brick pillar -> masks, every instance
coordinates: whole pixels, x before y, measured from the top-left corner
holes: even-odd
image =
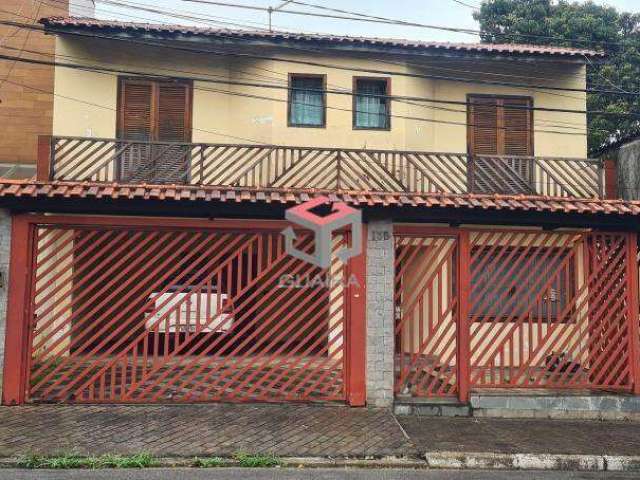
[[[0,397],[2,392],[2,379],[4,363],[5,334],[6,328],[6,315],[7,311],[9,264],[11,248],[11,229],[12,221],[8,210],[0,209],[0,273],[1,277],[0,288]]]
[[[367,256],[367,342],[367,402],[368,406],[391,407],[393,403],[394,369],[394,303],[393,299],[394,285],[394,256],[393,225],[391,221],[371,221],[368,225]]]

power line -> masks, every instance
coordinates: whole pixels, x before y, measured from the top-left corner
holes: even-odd
[[[176,14],[171,11],[154,9],[152,11],[156,13],[176,16],[178,18],[185,18],[179,14],[180,13]],[[120,2],[115,2],[112,0],[104,0],[102,1],[118,5],[124,6],[127,8],[137,9],[142,7],[136,7],[132,5]],[[307,5],[318,8],[327,8],[318,5],[301,2],[292,0],[293,3],[297,3],[303,5]],[[316,51],[318,50],[304,49],[292,47],[286,47],[293,49],[301,51]],[[398,62],[393,62],[386,60],[379,59],[379,61],[389,64],[398,64]],[[546,94],[551,95],[560,95],[549,92],[545,92]],[[472,72],[467,71],[467,73],[475,74],[479,72],[476,71]],[[522,78],[532,78],[528,75],[526,76],[519,76]],[[570,98],[578,98],[576,97],[572,97],[568,95],[564,95],[565,97]],[[145,5],[139,3],[133,2],[129,2],[138,5]],[[141,17],[131,16],[134,18],[145,18]],[[199,19],[199,17],[187,17],[192,18]],[[60,0],[49,0],[52,1],[62,1]],[[222,34],[217,36],[224,37]],[[220,23],[219,21],[214,23]],[[226,21],[221,23],[227,23]],[[614,93],[620,93],[619,91]]]
[[[104,74],[122,74],[154,77],[147,72],[123,70],[119,70],[103,67],[92,67],[81,65],[75,65],[58,62],[49,62],[32,59],[20,59],[19,61],[30,63],[58,66]],[[259,87],[269,89],[285,90],[289,91],[298,89],[292,87],[266,84],[260,84],[252,82],[242,82],[223,80],[218,80],[203,78],[185,78],[173,77],[177,79],[199,81],[220,84],[225,84],[239,86]],[[474,124],[468,123],[429,119],[421,117],[416,117],[402,116],[398,115],[397,117],[406,119],[431,123],[466,126],[475,126]],[[576,133],[557,130],[552,130],[534,129],[535,132],[569,135],[585,136],[588,129],[585,128],[585,133]],[[351,96],[356,95],[351,92],[330,91],[329,93],[341,94]],[[526,131],[516,129],[503,127],[505,130],[516,131]],[[6,59],[7,55],[0,55],[0,60]],[[167,77],[155,75],[156,78],[165,78]]]
[[[117,112],[115,108],[94,103],[46,90],[34,87],[14,81],[7,81],[12,84],[44,93],[50,94],[54,96],[85,104],[112,111]],[[192,127],[192,130],[207,133],[209,133],[220,136],[240,140],[247,141],[251,143],[262,145],[273,145],[266,142],[258,140],[226,134],[219,131],[202,129],[194,127]],[[533,182],[542,185],[546,185],[546,182]],[[435,123],[439,123],[438,121],[434,121]]]
[[[288,10],[281,10],[282,13],[286,13],[294,15],[302,15],[343,20],[388,24],[402,26],[407,26],[430,29],[481,36],[488,34],[482,30],[432,25],[379,16],[370,15],[359,12],[332,8],[304,2],[298,0],[294,0],[292,3],[304,6],[309,6],[327,11],[342,13],[350,16],[336,15],[325,15],[309,12],[304,12]],[[562,37],[541,35],[500,32],[490,33],[496,36],[507,37],[541,39],[557,41],[563,43],[569,42],[585,44],[625,46],[622,42],[601,41]],[[185,2],[198,3],[259,11],[264,9],[264,7],[226,2],[207,0],[181,0]]]
[[[394,100],[405,104],[419,107],[424,109],[444,111],[462,114],[466,114],[468,110],[433,106],[400,99]],[[585,131],[585,125],[580,123],[559,121],[543,120],[538,120],[537,123],[545,124],[552,127],[567,128],[581,131]],[[266,75],[257,74],[237,69],[229,70],[253,78],[257,76],[273,81],[288,85],[288,79],[281,79]],[[30,50],[25,50],[25,52],[37,55],[52,57],[62,57],[75,60],[83,61],[91,59],[61,54],[54,54]],[[163,72],[171,72],[171,76],[176,73],[190,75],[204,75],[200,72],[163,68]],[[440,101],[445,104],[468,106],[468,102],[444,101]],[[226,75],[205,74],[208,77],[228,79]],[[279,75],[288,76],[280,72],[264,70]],[[210,91],[212,90],[195,87],[193,89],[200,90]],[[351,92],[347,89],[343,89],[344,92]],[[11,50],[11,47],[1,47]],[[336,89],[342,87],[335,85]]]
[[[440,26],[411,22],[403,20],[369,15],[357,12],[335,9],[319,5],[293,0],[291,3],[322,9],[349,13],[350,16],[344,17],[342,16],[336,17],[343,20],[364,21],[372,21],[375,23],[382,23],[427,28],[454,32],[471,34],[475,36],[487,35],[487,33],[480,30]],[[489,34],[495,36],[537,39],[550,40],[559,42],[563,44],[567,42],[600,45],[627,46],[622,42],[602,41],[543,35],[499,32]],[[234,8],[239,8],[257,11],[268,11],[268,7],[263,7],[227,2],[219,2],[204,0],[181,0],[187,2],[209,4]],[[331,16],[316,14],[309,12],[305,12],[286,10],[279,10],[280,12],[298,15],[320,16],[327,18],[332,18]]]
[[[615,112],[581,111],[577,110],[552,109],[544,109],[549,111],[558,110],[565,110],[561,113],[596,114],[614,116],[618,117],[625,116],[634,116],[638,114],[632,113],[627,114]],[[170,48],[199,53],[218,53],[210,50],[198,50],[162,44],[156,44],[148,42],[140,42],[130,39],[124,39],[124,41],[132,41],[136,43],[140,43],[164,48]],[[418,100],[427,101],[433,103],[445,103],[462,104],[466,105],[466,103],[446,101],[425,98],[423,97],[418,98],[414,97],[404,98],[400,97],[401,100]],[[101,35],[90,34],[72,33],[72,35],[87,36],[92,37],[113,39],[120,40],[120,37],[112,37]],[[330,68],[337,68],[343,70],[350,70],[350,69],[333,65],[319,64]],[[403,72],[378,72],[382,73],[403,75]],[[219,52],[223,55],[236,55],[226,52]],[[263,59],[268,59],[274,57],[267,57],[251,56]],[[532,107],[535,110],[544,110],[540,107]],[[277,59],[284,62],[288,62],[288,60],[282,59]],[[443,79],[449,79],[452,77],[439,77]],[[468,80],[469,83],[475,83],[474,81]],[[345,93],[343,92],[332,92],[335,93]],[[303,62],[307,64],[313,62]],[[531,108],[531,107],[521,107],[524,108]],[[32,27],[28,25],[26,27]],[[291,62],[296,63],[296,61]]]
[[[420,107],[427,108],[443,110],[456,111],[454,110],[423,105],[419,105]],[[603,112],[601,113],[606,114],[620,116],[622,115],[612,112]],[[389,72],[390,74],[395,75],[402,75],[402,72]],[[399,99],[393,99],[398,101],[407,102],[405,100]],[[215,52],[205,51],[202,53],[217,53]],[[159,13],[164,14],[167,12],[161,11],[156,12]],[[527,88],[537,88],[529,85],[528,84]],[[472,73],[478,73],[480,72],[466,71]],[[455,79],[451,78],[451,80],[455,81],[461,79]],[[166,45],[155,45],[158,46],[166,47]],[[443,67],[439,68],[443,70],[448,70]],[[483,72],[487,74],[492,74],[489,72]],[[608,92],[614,94],[619,92]],[[567,124],[570,122],[559,122]],[[281,72],[273,72],[279,74]],[[53,1],[60,1],[58,0],[50,0]],[[447,69],[451,71],[454,69]],[[280,60],[283,61],[289,61],[287,60]],[[463,111],[457,110],[462,113]],[[130,8],[136,8],[135,6]],[[495,75],[501,75],[496,73]],[[502,74],[502,75],[507,76],[508,75]],[[477,83],[476,81],[471,83]],[[437,66],[433,68],[438,68]],[[218,22],[213,22],[216,23]],[[152,45],[154,44],[149,44]],[[591,112],[586,112],[589,113]],[[596,113],[598,112],[593,112]],[[624,115],[626,114],[621,114]],[[635,114],[630,114],[633,115]]]
[[[252,78],[257,77],[261,77],[268,80],[288,84],[288,74],[281,72],[260,67],[248,67],[256,70],[270,73],[282,78],[247,71],[231,67],[228,67],[229,71],[235,73],[248,76]],[[80,57],[62,54],[56,54],[26,49],[25,52],[37,55],[56,58],[61,57],[78,61],[94,61],[94,58]],[[436,107],[401,99],[395,99],[395,101],[410,105],[428,109],[432,109],[457,113],[466,113],[466,109],[463,110],[443,107]],[[585,129],[583,124],[572,122],[537,120],[541,123],[555,125],[562,125],[577,126],[581,130]],[[203,75],[202,72],[176,69],[169,69],[165,67],[163,71],[182,74],[193,75]],[[446,105],[463,106],[468,106],[468,102],[437,100],[429,103],[437,103]],[[350,92],[351,90],[332,83],[326,83],[334,89],[340,89],[345,92]],[[203,74],[210,77],[215,77],[228,79],[227,75],[209,74]],[[578,113],[583,114],[589,112],[570,110],[561,113]],[[18,50],[12,47],[1,47],[10,50]],[[529,109],[533,110],[533,108],[527,107]]]
[[[89,105],[95,107],[117,112],[117,109],[107,106],[60,94],[56,92],[31,86],[23,83],[7,80],[7,83],[11,84],[43,93]],[[192,130],[208,133],[238,140],[247,141],[252,143],[263,144],[264,142],[257,140],[247,138],[223,133],[219,131],[203,129],[192,127]]]
[[[235,26],[245,27],[248,25],[242,23],[222,22],[218,20],[210,20],[206,18],[174,11],[158,9],[143,4],[137,3],[137,6],[121,2],[109,0],[99,0],[103,3],[110,5],[158,14],[163,15],[168,15],[177,18],[207,24],[223,24]],[[250,27],[252,28],[264,31],[269,31],[268,28],[262,27]],[[253,22],[249,22],[261,25],[264,23]],[[226,18],[224,17],[209,17],[212,18]]]
[[[153,8],[145,4],[135,2],[125,3],[106,0],[100,0],[100,3],[108,4],[118,7],[148,12],[165,16],[169,16],[202,24],[220,26],[218,25],[229,26],[233,26],[268,31],[263,27],[264,23],[260,22],[246,21],[246,23],[238,23],[240,20],[226,17],[206,15],[207,16],[197,16],[188,12],[187,13],[170,10],[164,10]],[[114,15],[149,21],[155,21],[155,20],[137,15],[127,14],[119,11],[109,10],[97,6],[98,11]],[[54,2],[60,5],[46,4],[66,12],[65,4],[64,0],[48,0],[48,2]]]
[[[434,29],[459,33],[468,33],[473,35],[477,34],[470,30],[437,26],[391,19],[385,19],[382,17],[373,17],[362,14],[357,14],[361,17],[356,17],[340,15],[322,14],[310,12],[304,12],[286,9],[282,9],[278,12],[293,15],[306,16],[353,21],[375,23],[399,25]],[[257,11],[261,11],[268,12],[268,8],[259,6],[209,0],[181,0],[187,2],[204,4],[234,8]]]
[[[155,44],[148,42],[142,42],[130,39],[124,39],[124,41],[130,41],[143,44],[157,46],[165,48],[171,48],[186,51],[201,53],[217,53],[223,55],[234,55],[227,52],[219,52],[208,50],[204,50],[188,48],[182,48],[160,44]],[[614,112],[586,112],[589,113],[607,115],[619,117],[625,115]],[[76,35],[122,40],[120,37],[112,37],[101,35],[88,35],[78,34]],[[290,61],[286,59],[279,59],[272,57],[270,58],[274,60],[291,63],[300,63],[294,60]],[[330,68],[336,68],[344,70],[351,70],[349,69],[332,65],[318,64]],[[379,72],[394,75],[406,75],[402,72]],[[440,79],[449,80],[457,80],[451,77],[439,76]],[[467,83],[480,83],[480,81],[467,80]],[[268,59],[271,57],[256,57],[262,59]],[[584,112],[564,112],[567,113],[585,113]],[[529,86],[529,89],[536,89],[532,86]],[[560,94],[548,93],[551,95],[558,95]],[[234,54],[237,56],[246,54]],[[308,64],[311,62],[303,62]]]
[[[418,24],[398,19],[392,19],[385,17],[373,16],[358,12],[352,11],[333,9],[315,4],[311,4],[300,0],[294,0],[292,3],[321,9],[345,13],[366,18],[381,20],[385,20],[396,23],[399,25],[409,25],[411,26],[438,29],[451,28],[458,33],[470,33],[481,36],[489,33],[481,30],[476,30],[463,28],[443,27],[422,24]],[[602,45],[627,46],[622,42],[602,41],[554,36],[501,32],[493,32],[489,34],[500,37],[509,37],[551,40],[563,43],[570,42],[574,43]],[[451,0],[457,3],[475,9],[479,9],[479,6],[473,5],[461,0]]]
[[[429,65],[429,68],[447,71],[456,71],[462,73],[478,74],[479,73],[491,76],[500,76],[514,78],[536,78],[529,75],[515,75],[501,74],[489,72],[461,70],[451,69],[443,67],[438,67]],[[321,50],[310,49],[306,49],[291,47],[286,48],[304,52],[317,52]],[[404,65],[400,62],[392,62],[384,59],[376,58],[376,60],[385,63],[395,65]],[[163,10],[155,10],[156,12],[171,16],[173,14],[169,11]],[[123,14],[127,17],[148,20],[148,18],[137,16]],[[424,65],[414,63],[406,62],[404,64],[424,67]],[[564,95],[565,97],[578,99],[578,97]],[[127,5],[128,8],[136,9],[137,7]],[[229,23],[227,22],[213,22],[209,21],[208,23]],[[22,16],[30,20],[35,20],[31,18]],[[118,4],[125,6],[124,2]],[[56,8],[62,9],[62,7],[56,6]],[[62,1],[60,0],[48,0],[51,1]],[[546,93],[550,95],[555,95],[552,93]],[[544,79],[539,77],[538,77],[538,79]]]
[[[610,115],[621,116],[625,114],[620,114],[613,112],[598,112],[576,111],[568,111],[565,113],[589,113],[606,115]],[[450,77],[444,77],[440,76],[441,79],[451,80],[455,81],[461,79],[457,79]],[[382,73],[386,73],[394,75],[398,74],[401,75],[404,73],[400,72],[379,72]],[[208,50],[202,52],[211,53],[215,53]],[[167,47],[166,45],[158,45],[156,46]],[[90,35],[96,37],[100,37],[102,36],[96,35]],[[477,83],[477,81],[470,81],[473,83]],[[529,88],[535,87],[528,85]],[[331,65],[325,65],[331,68]],[[290,61],[288,60],[281,60],[284,61]],[[111,36],[106,38],[112,38]],[[553,109],[547,109],[550,111]],[[424,100],[423,98],[419,100]]]
[[[11,76],[16,66],[17,62],[13,62],[5,76],[0,80],[0,91],[5,83]],[[24,40],[18,54],[19,58],[22,55],[23,51],[26,47],[32,32],[32,30],[27,30]],[[42,3],[41,2],[37,4],[37,6],[35,15],[37,18],[42,7]],[[2,44],[0,41],[0,47]],[[22,6],[24,7],[24,3]]]
[[[0,60],[17,61],[28,63],[51,66],[56,66],[73,69],[133,75],[146,76],[167,77],[166,75],[150,74],[144,71],[119,69],[102,66],[76,64],[54,61],[21,58],[8,55],[0,54]],[[230,79],[216,80],[204,77],[193,76],[191,77],[175,77],[176,79],[198,81],[248,87],[291,90],[301,90],[300,88],[252,82],[236,81]],[[589,114],[640,117],[640,113],[626,113],[565,109],[541,107],[530,107],[515,105],[508,107],[514,110],[526,110],[550,112],[580,114]],[[418,96],[371,94],[366,96],[393,101],[400,100],[468,106],[470,102],[449,100],[441,100]],[[316,90],[323,93],[350,96],[357,96],[352,91],[331,89],[324,88]]]
[[[525,79],[536,78],[529,75],[523,75],[519,76],[515,75],[499,74],[485,72],[457,70],[460,72],[473,74],[482,73],[493,76],[502,76],[514,78],[527,78]],[[318,52],[322,50],[308,48],[304,49],[290,46],[285,46],[288,49],[305,52]],[[382,59],[378,57],[376,60],[382,63],[393,65],[404,65],[400,62],[393,62],[386,59]],[[572,98],[580,100],[578,97],[549,92],[545,92],[546,95],[550,95],[561,96],[567,98]],[[429,65],[429,69],[436,69],[454,71],[453,69],[448,69],[441,67],[436,67]],[[424,67],[424,65],[420,65],[415,63],[405,62],[406,65],[411,65]],[[296,2],[300,4],[320,7],[318,6],[301,2]],[[172,15],[171,12],[160,10],[168,15]],[[132,5],[127,8],[137,8]],[[221,37],[225,35],[217,35]],[[547,79],[545,78],[538,78],[539,79]],[[586,77],[585,75],[580,77]],[[126,4],[120,3],[124,5]],[[57,0],[50,0],[55,1]]]
[[[315,8],[327,9],[327,7],[315,4],[312,4],[294,0],[287,0],[279,5],[278,9],[288,3],[293,3],[308,6]],[[108,2],[114,4],[123,6],[127,8],[137,9],[134,5],[142,5],[145,7],[147,5],[134,2],[125,3],[121,2],[115,2],[112,0],[101,0],[104,2]],[[165,15],[174,16],[177,18],[185,18],[175,11],[176,10],[171,11],[155,9],[152,11]],[[618,90],[623,93],[628,93],[618,86],[601,75],[599,75],[604,81]],[[379,60],[384,63],[391,64],[396,64],[399,62],[391,62],[387,60]],[[593,64],[585,54],[585,58],[593,67]],[[330,9],[329,10],[342,12],[345,10]],[[528,75],[519,77],[523,78],[532,78]],[[310,49],[299,49],[298,50],[307,51]],[[510,76],[514,78],[518,76],[512,75]],[[546,93],[550,95],[555,95],[552,93]],[[52,1],[62,1],[60,0],[49,0]],[[192,17],[196,19],[200,17]],[[229,22],[221,22],[225,24]],[[353,12],[352,13],[357,14],[357,12]]]
[[[451,0],[455,3],[459,4],[459,5],[474,9],[475,10],[479,10],[480,8],[479,6],[470,4],[465,2],[461,0]]]
[[[10,37],[14,37],[20,30],[20,28],[16,28],[13,32],[9,31],[1,38],[0,39],[0,46],[2,46],[6,40]],[[23,0],[23,1],[18,11],[18,13],[15,13],[15,17],[16,16],[22,17],[22,13],[26,5],[29,0]]]
[[[463,83],[510,87],[531,90],[558,91],[563,92],[607,94],[636,96],[640,97],[640,93],[634,92],[623,94],[618,91],[547,86],[543,85],[513,83],[488,80],[415,73],[381,70],[368,68],[348,67],[320,62],[281,58],[277,57],[239,52],[222,51],[206,49],[199,49],[171,44],[154,43],[135,39],[91,33],[85,33],[56,28],[55,26],[47,25],[47,32],[78,36],[115,40],[170,49],[195,53],[201,53],[266,60],[346,71],[370,73],[374,74],[449,81]],[[18,22],[0,22],[6,24],[14,25]],[[216,34],[217,37],[224,38],[223,34]],[[31,26],[22,24],[26,29]],[[226,38],[237,39],[228,35]]]

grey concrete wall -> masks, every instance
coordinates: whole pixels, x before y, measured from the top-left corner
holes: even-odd
[[[0,209],[0,273],[2,277],[2,283],[0,286],[0,396],[2,392],[2,379],[4,363],[5,334],[6,328],[7,297],[9,277],[9,266],[11,250],[11,216],[7,210]]]
[[[394,303],[393,299],[394,281],[394,256],[393,225],[391,221],[383,220],[368,223],[367,260],[367,401],[368,406],[389,407],[393,405],[394,363]]]
[[[471,404],[474,417],[511,418],[547,418],[570,419],[599,420],[640,420],[640,397],[634,396],[600,394],[594,393],[587,395],[575,395],[548,392],[544,395],[525,395],[471,394]]]
[[[617,157],[618,177],[618,189],[621,197],[626,200],[640,200],[640,140],[628,144],[621,147]]]

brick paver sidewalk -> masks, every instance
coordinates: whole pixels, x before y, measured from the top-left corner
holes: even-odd
[[[605,422],[589,420],[519,419],[438,418],[431,417],[402,416],[397,418],[421,453],[430,452],[491,453],[559,454],[640,456],[640,422]]]
[[[80,454],[127,453],[148,452],[158,456],[230,455],[239,451],[251,453],[274,453],[280,456],[362,457],[367,456],[416,456],[416,452],[391,413],[384,410],[326,406],[263,405],[101,406],[51,406],[0,407],[0,458],[29,453],[57,454],[71,452]]]

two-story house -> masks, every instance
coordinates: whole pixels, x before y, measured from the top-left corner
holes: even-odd
[[[461,405],[498,391],[503,395],[640,394],[637,235],[638,203],[607,199],[602,161],[587,159],[586,63],[600,59],[598,52],[523,45],[449,44],[400,40],[140,24],[72,18],[43,18],[46,33],[56,37],[53,137],[41,137],[37,180],[0,182],[3,230],[11,233],[3,397],[5,405],[33,402],[92,403],[255,401],[342,402],[355,406],[450,402]],[[359,245],[358,224],[316,237],[285,213],[292,208],[325,226],[353,207],[362,213],[364,234]],[[326,266],[310,261],[325,247],[333,252]]]

